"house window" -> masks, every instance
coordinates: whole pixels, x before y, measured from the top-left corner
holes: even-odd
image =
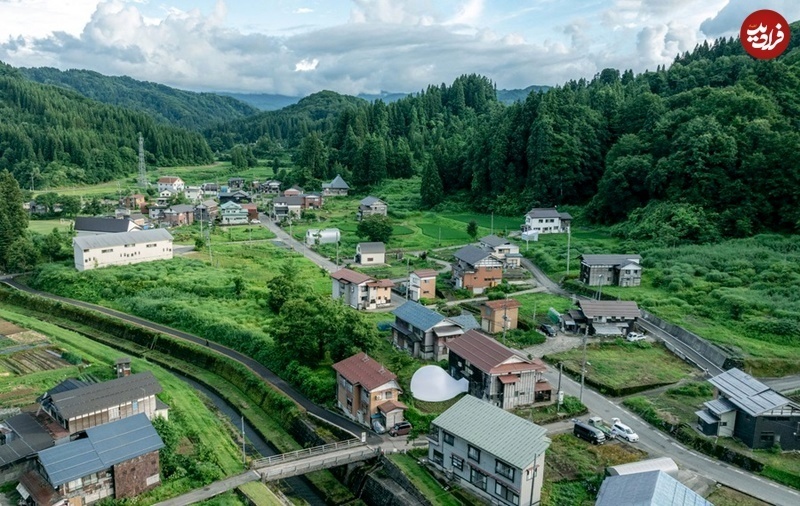
[[[443,464],[443,455],[441,452],[434,450],[433,453],[432,461],[436,464],[440,466],[444,465]]]
[[[454,437],[453,435],[446,432],[444,432],[444,437],[443,435],[444,442],[451,446],[454,445]]]
[[[471,468],[470,477],[470,482],[475,486],[481,490],[486,490],[487,480],[487,476],[476,468]]]
[[[120,407],[116,406],[115,407],[111,407],[108,409],[109,417],[110,420],[114,420],[118,418],[119,418],[120,414],[119,413],[119,408]]]
[[[519,496],[510,489],[500,482],[496,482],[495,489],[495,494],[514,505],[519,505]]]
[[[149,248],[155,247],[158,246],[154,243],[152,244],[147,244],[146,247]]]
[[[775,439],[775,437],[774,432],[761,432],[760,438],[760,442],[762,443],[773,444]]]
[[[470,445],[468,447],[468,458],[477,462],[480,462],[480,450]]]
[[[512,481],[514,480],[514,475],[515,471],[514,468],[503,462],[499,460],[496,460],[496,465],[495,472],[500,475]]]
[[[69,482],[67,486],[68,491],[73,491],[78,490],[82,488],[82,480],[83,479],[79,478],[77,479]]]
[[[384,396],[386,400],[389,400],[393,398],[393,393],[392,391],[388,391],[384,393]]]
[[[463,470],[464,459],[454,454],[452,455],[451,456],[451,463],[453,468],[455,468],[459,470]]]
[[[343,379],[343,383],[345,387],[345,389],[348,393],[352,393],[353,391],[353,384],[348,381]]]
[[[101,250],[101,253],[108,253],[113,252],[113,249],[105,249]]]
[[[133,402],[132,400],[132,410],[134,413],[138,413],[139,411],[139,404],[138,400],[134,400]]]

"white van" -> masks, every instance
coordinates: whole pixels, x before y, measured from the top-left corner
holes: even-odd
[[[619,418],[612,418],[613,426],[612,424],[611,432],[619,438],[627,440],[629,442],[636,442],[639,440],[639,436],[629,427],[621,422]]]

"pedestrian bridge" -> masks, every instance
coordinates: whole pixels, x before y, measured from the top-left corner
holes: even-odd
[[[380,448],[370,448],[360,439],[351,439],[345,441],[328,444],[263,458],[251,462],[251,469],[261,475],[262,481],[272,481],[305,474],[311,472],[374,458],[380,453]]]

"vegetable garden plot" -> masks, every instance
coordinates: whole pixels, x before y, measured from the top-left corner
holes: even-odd
[[[17,375],[21,375],[44,371],[70,367],[70,364],[60,357],[60,351],[50,348],[38,347],[25,350],[4,356],[0,356],[0,366],[5,369]]]

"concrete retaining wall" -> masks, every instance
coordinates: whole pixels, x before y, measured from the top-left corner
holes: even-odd
[[[641,310],[643,319],[670,334],[686,345],[692,348],[708,360],[722,369],[731,368],[730,362],[737,360],[732,354],[726,352],[709,342],[693,333],[686,330],[676,325],[666,322],[645,310]]]
[[[380,461],[383,466],[384,472],[405,491],[414,498],[413,504],[431,505],[432,503],[421,494],[419,490],[415,487],[398,466],[389,459],[384,456],[381,456]]]

